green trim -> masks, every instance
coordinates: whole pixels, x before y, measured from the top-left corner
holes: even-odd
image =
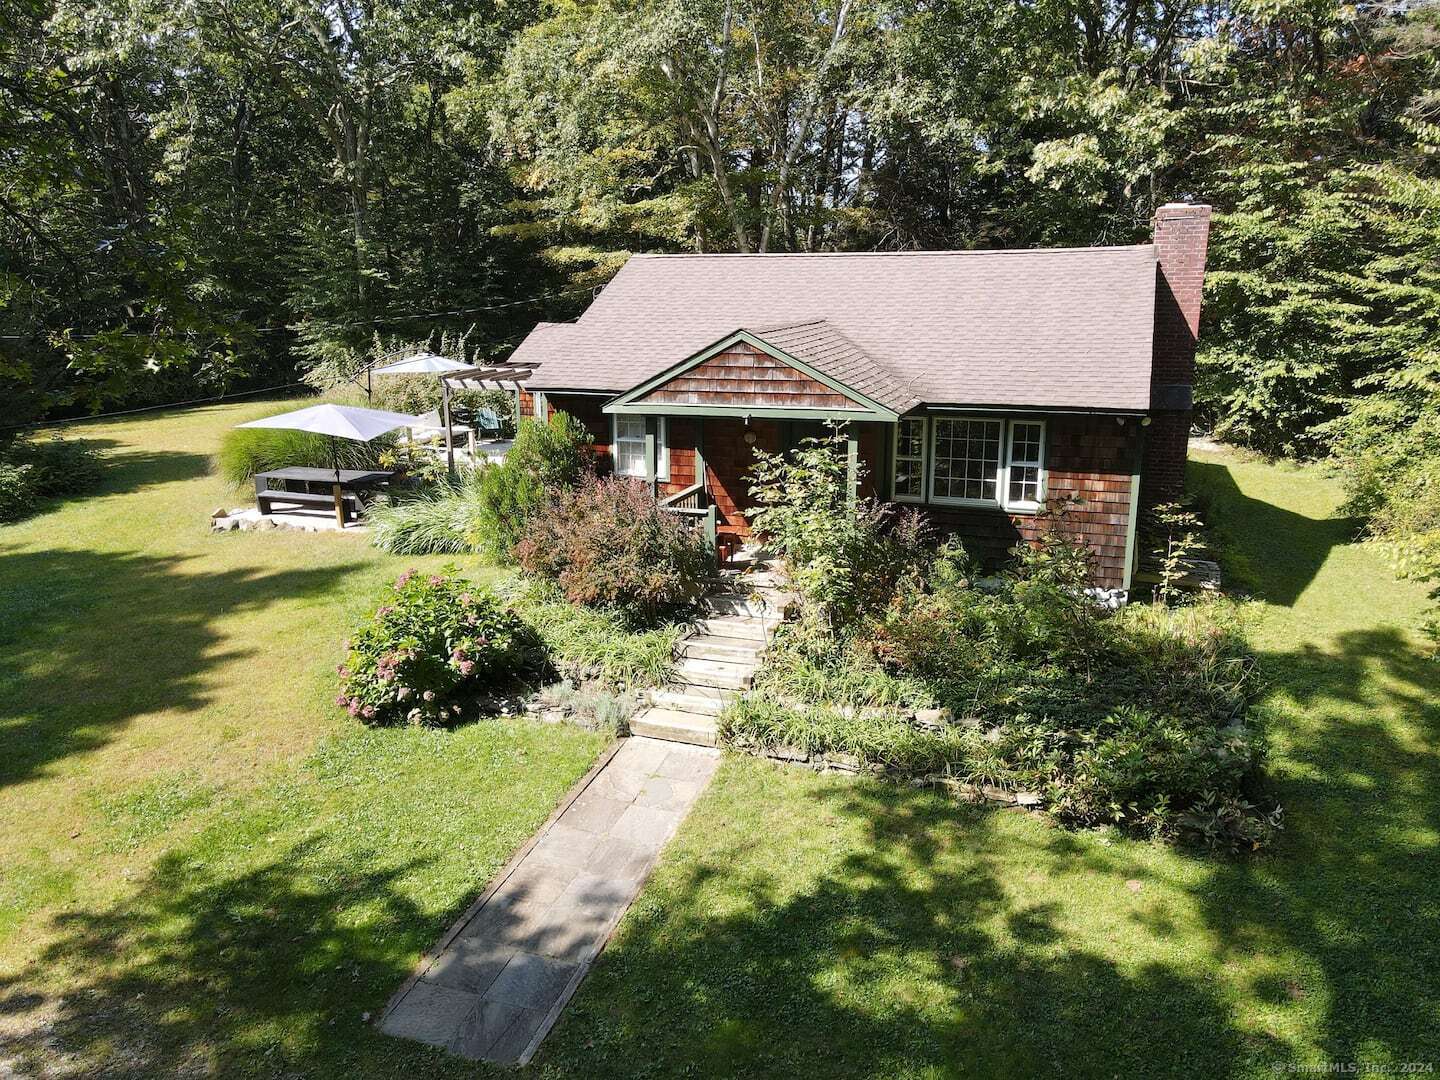
[[[1131,476],[1130,503],[1127,526],[1124,569],[1121,588],[1128,592],[1131,588],[1138,555],[1137,547],[1141,478],[1146,428],[1137,424],[1136,436],[1137,444],[1135,453],[1134,470]]]
[[[669,412],[679,409],[701,414],[775,416],[786,418],[813,419],[827,417],[836,413],[847,414],[852,410],[794,410],[765,407],[702,406],[642,406],[637,400],[662,385],[737,343],[744,342],[793,367],[838,393],[864,406],[849,418],[895,421],[899,415],[880,403],[831,377],[747,331],[737,330],[697,353],[620,395],[603,407],[605,412]]]
[[[850,410],[756,406],[730,406],[665,403],[625,404],[611,401],[602,411],[612,414],[633,414],[675,416],[749,417],[773,419],[826,420],[835,422],[862,421],[892,423],[895,419],[893,414],[880,415],[867,410]]]

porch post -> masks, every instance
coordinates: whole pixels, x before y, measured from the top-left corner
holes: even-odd
[[[854,505],[858,497],[859,467],[859,439],[852,422],[845,425],[846,435],[847,471],[847,498],[850,504]]]
[[[646,475],[652,494],[658,494],[657,418],[648,415],[645,419],[645,465]]]

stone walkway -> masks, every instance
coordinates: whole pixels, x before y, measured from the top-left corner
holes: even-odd
[[[661,849],[710,780],[719,762],[718,750],[636,737],[625,740],[562,811],[523,849],[392,1000],[379,1022],[382,1032],[443,1047],[465,1057],[512,1064],[528,1062],[641,887]]]

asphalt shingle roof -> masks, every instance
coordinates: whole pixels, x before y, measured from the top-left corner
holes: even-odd
[[[634,255],[575,324],[540,324],[515,352],[511,362],[538,368],[527,384],[537,390],[627,390],[742,328],[899,412],[917,403],[1143,410],[1149,405],[1156,266],[1153,246],[972,252],[852,253],[800,255]]]

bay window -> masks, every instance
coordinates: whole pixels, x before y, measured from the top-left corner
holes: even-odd
[[[1037,511],[1045,499],[1045,424],[1044,420],[954,416],[904,417],[896,424],[893,460],[892,491],[895,501],[999,508],[1019,512]]]

